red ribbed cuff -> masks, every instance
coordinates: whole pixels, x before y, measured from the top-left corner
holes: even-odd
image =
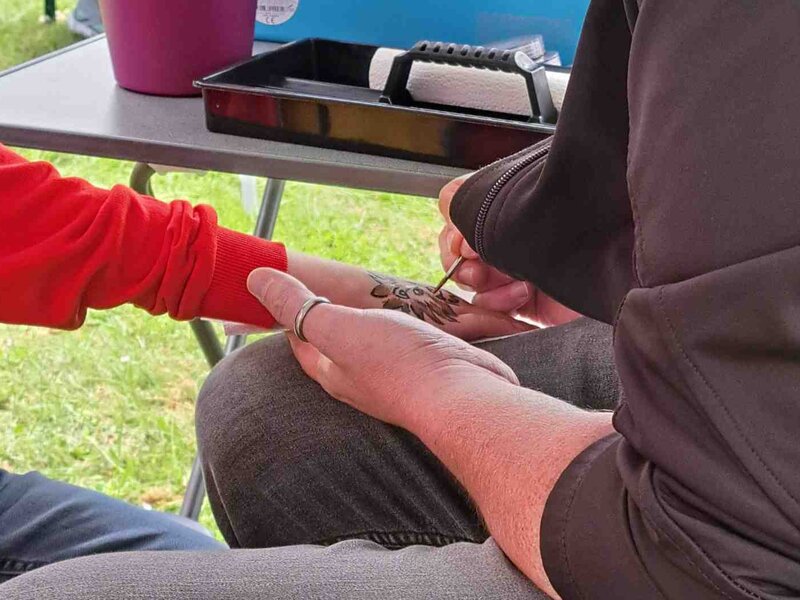
[[[215,263],[210,287],[201,304],[200,313],[203,317],[268,328],[274,325],[274,319],[249,292],[246,285],[248,276],[254,269],[265,267],[286,271],[289,266],[285,247],[281,244],[219,227],[217,234]]]

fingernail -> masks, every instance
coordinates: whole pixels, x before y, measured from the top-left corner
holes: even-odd
[[[454,275],[453,280],[457,283],[475,287],[476,283],[476,275],[475,266],[469,262],[465,262]]]
[[[454,250],[453,246],[454,246],[456,239],[456,234],[455,230],[452,229],[448,232],[447,237],[447,246],[451,251]]]
[[[475,260],[480,258],[479,254],[470,247],[468,242],[464,239],[461,244],[460,249],[460,255],[467,259],[471,260]]]
[[[475,289],[469,285],[465,283],[457,281],[455,281],[456,286],[460,289],[467,292],[475,292]]]
[[[529,298],[531,293],[529,285],[525,282],[519,281],[512,284],[509,291],[511,298],[515,301],[524,302]]]
[[[265,268],[253,270],[250,274],[247,281],[247,286],[250,293],[258,299],[263,300],[270,279],[271,269]]]

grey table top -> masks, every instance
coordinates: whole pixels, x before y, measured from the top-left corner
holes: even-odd
[[[16,146],[206,170],[210,170],[427,196],[435,196],[443,184],[464,171],[436,165],[213,133],[206,130],[202,100],[198,98],[162,98],[132,93],[118,87],[114,80],[105,37],[99,37],[20,66],[0,74],[0,142]],[[256,43],[255,51],[263,51],[269,45]]]

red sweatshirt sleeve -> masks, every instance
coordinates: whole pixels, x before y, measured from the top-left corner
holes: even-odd
[[[121,185],[105,191],[78,179],[61,177],[48,163],[31,163],[0,145],[0,322],[74,329],[83,323],[88,308],[105,309],[131,302],[155,315],[167,313],[174,318],[183,320],[200,316],[268,327],[275,321],[246,290],[247,275],[256,267],[288,268],[284,246],[219,227],[214,210],[207,206],[192,207],[187,201],[176,201],[169,204],[138,194]]]

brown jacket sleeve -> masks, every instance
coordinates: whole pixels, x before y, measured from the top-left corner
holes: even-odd
[[[452,202],[451,218],[473,248],[489,263],[511,275],[533,282],[543,291],[585,315],[611,324],[622,298],[633,285],[633,226],[626,180],[628,120],[626,79],[631,36],[628,19],[622,1],[593,3],[587,15],[563,110],[548,153],[545,146],[504,159],[478,172],[461,189]],[[545,152],[548,158],[535,160]]]

